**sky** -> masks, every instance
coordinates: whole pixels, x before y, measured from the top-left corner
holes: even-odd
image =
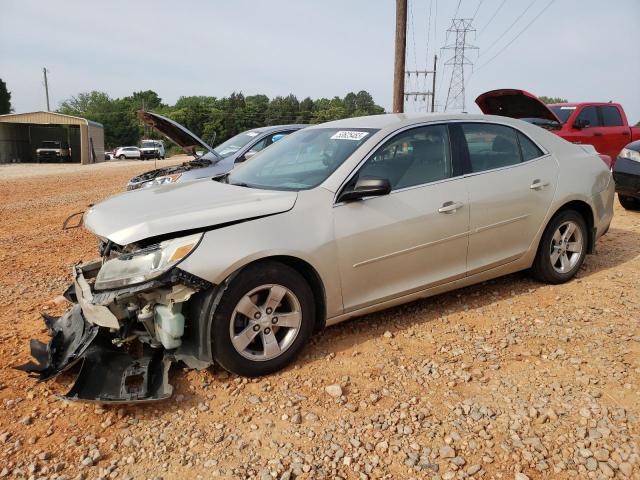
[[[278,0],[264,1],[180,0],[130,1],[60,0],[0,0],[0,78],[6,81],[16,113],[47,109],[41,68],[48,68],[51,108],[73,95],[94,90],[104,91],[113,97],[123,97],[135,91],[152,89],[171,105],[181,96],[196,95],[226,96],[236,90],[248,95],[262,92],[270,96],[294,94],[299,98],[344,96],[349,91],[369,90],[378,104],[391,111],[395,25],[395,0]],[[434,53],[440,57],[436,87],[438,110],[444,109],[452,70],[444,64],[454,52],[440,49],[455,37],[445,34],[453,16],[473,19],[467,42],[479,48],[468,50],[469,65],[465,67],[466,111],[478,112],[473,100],[482,92],[498,88],[520,88],[538,95],[565,97],[570,101],[614,101],[622,103],[632,123],[640,122],[640,55],[638,40],[639,0],[409,0],[407,47],[407,70],[432,69]],[[425,111],[424,102],[407,101],[405,111]],[[407,84],[407,90],[425,89],[412,78]]]

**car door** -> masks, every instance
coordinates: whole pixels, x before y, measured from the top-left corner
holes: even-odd
[[[594,146],[599,153],[605,153],[606,147],[597,106],[584,106],[577,114],[576,119],[571,127],[571,134],[572,132],[571,142],[578,144],[589,144]],[[581,125],[579,128],[575,128]]]
[[[603,105],[598,107],[600,111],[600,115],[602,127],[600,129],[603,135],[602,139],[603,149],[601,153],[608,155],[614,160],[625,145],[630,142],[630,132],[628,127],[624,125],[621,114],[616,106],[612,105]]]
[[[356,201],[336,204],[333,209],[335,234],[345,311],[350,311],[465,276],[469,217],[468,196],[461,170],[453,160],[447,124],[412,128],[398,133],[387,141],[372,154],[343,188],[347,188],[359,178],[371,177],[388,179],[392,189],[390,194]]]
[[[554,196],[558,174],[558,164],[552,155],[546,153],[528,137],[521,132],[504,125],[480,122],[460,124],[468,153],[468,162],[465,167],[470,206],[470,228],[467,266],[469,275],[507,263],[520,257],[528,251],[547,214]]]

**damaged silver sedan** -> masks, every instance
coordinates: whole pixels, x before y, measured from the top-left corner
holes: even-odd
[[[100,259],[73,267],[73,284],[64,295],[74,304],[61,318],[44,317],[52,340],[48,345],[32,340],[31,349],[35,361],[19,367],[46,380],[79,363],[78,379],[64,398],[83,401],[122,402],[161,400],[172,395],[167,373],[172,362],[179,361],[199,370],[216,363],[238,375],[255,376],[273,373],[289,364],[315,331],[350,318],[526,269],[543,282],[559,283],[571,280],[612,219],[614,187],[609,170],[594,152],[570,143],[533,125],[504,117],[463,115],[381,115],[337,121],[300,130],[275,144],[223,178],[124,192],[90,208],[84,215],[84,226],[98,237]]]

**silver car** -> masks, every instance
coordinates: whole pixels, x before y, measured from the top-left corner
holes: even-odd
[[[542,282],[561,283],[571,279],[609,226],[613,213],[614,186],[610,172],[592,149],[574,145],[542,129],[522,121],[496,116],[454,115],[409,116],[391,114],[335,121],[298,131],[260,153],[220,181],[205,180],[122,193],[92,207],[84,214],[85,226],[100,239],[100,259],[73,267],[74,283],[66,295],[75,305],[61,318],[46,317],[54,348],[33,341],[32,348],[37,362],[20,367],[48,379],[79,360],[83,366],[67,399],[107,401],[145,401],[166,398],[172,393],[167,373],[171,362],[179,360],[198,370],[215,363],[238,375],[253,376],[269,374],[289,365],[313,333],[346,319],[526,269]]]

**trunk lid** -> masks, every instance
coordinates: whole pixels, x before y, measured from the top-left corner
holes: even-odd
[[[178,123],[168,118],[158,114],[144,111],[138,111],[137,115],[140,120],[147,125],[153,128],[175,143],[189,153],[193,153],[197,150],[203,149],[208,152],[214,149],[193,133]]]
[[[486,92],[477,97],[475,102],[484,114],[504,116],[517,119],[541,119],[561,123],[558,117],[539,99],[534,95],[524,90],[512,89],[499,89]]]

